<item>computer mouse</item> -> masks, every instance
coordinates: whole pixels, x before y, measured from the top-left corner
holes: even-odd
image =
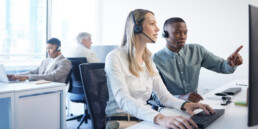
[[[223,93],[215,93],[215,95],[220,96],[227,96],[227,94]]]

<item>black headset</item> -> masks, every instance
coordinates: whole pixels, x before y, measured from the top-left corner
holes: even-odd
[[[134,28],[134,33],[139,34],[140,32],[141,34],[143,30],[142,26],[138,25],[136,22],[134,12],[133,10],[132,15],[134,23],[135,24],[133,30]]]
[[[133,29],[135,34],[137,34],[141,33],[146,36],[146,37],[152,41],[152,43],[155,43],[155,41],[153,40],[147,35],[143,32],[143,30],[142,26],[137,24],[135,19],[134,12],[135,11],[132,11],[132,15],[134,23],[135,24]]]
[[[164,38],[168,38],[169,36],[169,34],[166,29],[167,21],[168,20],[166,20],[163,27],[163,31],[162,35]]]

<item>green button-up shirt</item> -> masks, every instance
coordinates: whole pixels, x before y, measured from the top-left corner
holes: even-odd
[[[233,73],[237,67],[233,67],[229,66],[227,61],[213,54],[200,45],[194,44],[187,44],[177,53],[176,53],[170,50],[166,47],[154,54],[153,59],[157,67],[168,90],[174,95],[181,95],[186,94],[190,92],[194,92],[197,93],[197,91],[199,76],[201,67],[204,67],[210,70],[220,73],[227,73],[225,74]]]

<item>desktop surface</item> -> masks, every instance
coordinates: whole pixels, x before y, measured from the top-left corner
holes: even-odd
[[[247,86],[245,86],[249,83],[245,80],[235,80],[220,87],[204,95],[203,94],[204,101],[201,101],[201,103],[209,104],[213,109],[225,109],[225,113],[215,121],[206,128],[207,129],[258,129],[258,126],[248,127],[247,124],[247,112],[248,110],[246,106],[235,105],[234,102],[237,101],[246,101],[247,90]],[[231,96],[233,102],[229,104],[226,106],[222,106],[221,104],[222,100],[221,97],[216,96],[215,93],[224,91],[226,89],[233,87],[241,87],[242,89],[243,90],[234,96]],[[167,129],[164,127],[162,127],[149,122],[144,121],[139,123],[128,128],[126,129]],[[190,117],[190,115],[184,112],[174,109],[162,109],[161,112],[162,114],[170,116],[179,115],[181,115],[185,117]],[[197,113],[201,111],[202,110],[198,110],[194,112]]]

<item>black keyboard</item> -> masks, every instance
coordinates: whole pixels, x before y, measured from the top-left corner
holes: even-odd
[[[240,87],[236,87],[234,88],[229,88],[223,91],[223,93],[230,95],[235,95],[241,91],[241,88]]]
[[[203,129],[210,125],[213,122],[217,119],[224,114],[225,110],[223,109],[214,109],[215,113],[216,114],[212,114],[208,115],[203,111],[191,117],[192,120],[198,125],[199,129]]]

